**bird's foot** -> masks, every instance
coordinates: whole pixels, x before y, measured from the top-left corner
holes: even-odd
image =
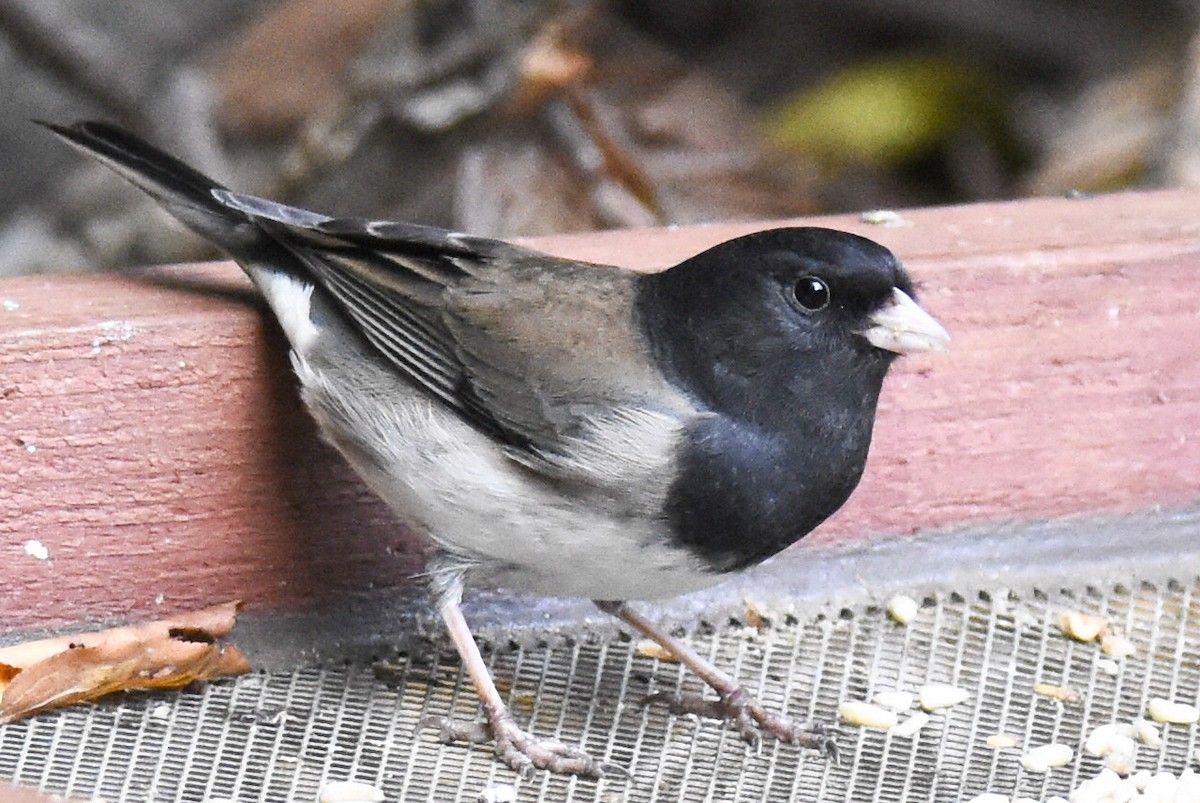
[[[660,692],[650,694],[643,701],[647,704],[663,704],[674,714],[690,714],[703,717],[729,720],[742,738],[752,746],[758,746],[764,732],[783,742],[814,749],[837,765],[839,758],[837,744],[833,737],[833,729],[822,723],[802,725],[788,718],[768,711],[744,688],[739,687],[715,700],[692,694],[679,694]]]
[[[440,740],[447,744],[464,741],[475,743],[493,743],[497,757],[522,777],[530,777],[537,768],[558,774],[573,775],[596,779],[607,776],[629,777],[628,772],[622,767],[595,759],[579,748],[564,743],[555,739],[538,737],[518,727],[510,715],[506,712],[488,721],[462,723],[447,719],[425,721],[425,725],[438,727]]]

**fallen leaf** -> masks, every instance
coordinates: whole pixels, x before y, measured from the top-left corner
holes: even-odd
[[[252,668],[238,648],[220,641],[233,627],[241,602],[229,603],[145,624],[40,640],[0,648],[0,723],[9,722],[46,710],[95,699],[119,691],[150,688],[181,688],[193,682],[243,674]]]

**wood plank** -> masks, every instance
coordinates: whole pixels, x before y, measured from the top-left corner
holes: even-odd
[[[239,597],[257,612],[301,612],[410,589],[425,552],[319,440],[296,398],[281,337],[234,266],[222,263],[113,275],[21,277],[0,282],[0,531],[5,593],[0,596],[0,632],[55,627],[77,620],[155,615]],[[849,505],[800,548],[833,547],[959,525],[1186,506],[1200,498],[1200,216],[1200,191],[1163,191],[1072,200],[1051,199],[903,212],[907,227],[877,227],[848,216],[802,221],[857,231],[893,247],[923,285],[923,302],[953,333],[952,353],[902,360],[885,388],[868,475]],[[663,267],[722,239],[769,225],[758,223],[544,238],[531,244],[552,252],[646,269]]]

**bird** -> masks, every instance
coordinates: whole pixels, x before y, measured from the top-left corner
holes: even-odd
[[[867,238],[823,227],[781,227],[736,237],[653,274],[559,258],[507,242],[413,223],[332,217],[233,191],[119,126],[90,120],[64,125],[37,121],[67,143],[110,167],[236,261],[261,293],[287,339],[302,398],[324,437],[401,520],[435,547],[426,574],[432,599],[482,704],[481,722],[440,722],[442,740],[490,741],[498,759],[523,775],[539,770],[594,778],[625,770],[554,738],[538,736],[518,724],[497,688],[461,609],[465,587],[482,584],[550,596],[586,598],[662,646],[713,688],[719,699],[670,697],[671,709],[727,718],[748,742],[766,735],[836,756],[836,742],[825,727],[802,725],[767,709],[732,676],[642,615],[631,602],[665,598],[711,587],[796,543],[844,504],[863,474],[884,377],[899,355],[948,349],[949,335],[917,302],[912,280],[892,251]]]

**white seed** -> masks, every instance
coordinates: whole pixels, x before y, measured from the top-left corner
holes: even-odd
[[[1124,635],[1119,633],[1105,633],[1101,640],[1101,649],[1103,653],[1114,658],[1123,658],[1130,657],[1136,654],[1136,648],[1132,641]]]
[[[1056,700],[1060,702],[1073,704],[1079,702],[1080,696],[1077,691],[1068,687],[1064,687],[1046,683],[1039,683],[1034,686],[1034,692],[1039,695],[1047,697]]]
[[[1065,766],[1074,758],[1074,750],[1068,745],[1055,743],[1040,746],[1032,749],[1021,755],[1019,759],[1023,767],[1030,772],[1046,772],[1050,769]]]
[[[1108,723],[1097,726],[1088,736],[1084,745],[1084,750],[1091,756],[1102,757],[1124,748],[1136,749],[1133,742],[1136,731],[1133,725],[1126,723]]]
[[[477,797],[477,803],[512,803],[517,800],[517,791],[514,786],[507,784],[499,784],[487,788],[481,791]]]
[[[1136,768],[1136,744],[1130,739],[1129,750],[1117,749],[1105,755],[1103,762],[1104,766],[1122,776],[1129,776]],[[1131,795],[1137,792],[1132,786],[1129,791]]]
[[[987,737],[985,743],[987,747],[998,750],[1017,747],[1019,742],[1016,737],[1006,734],[994,734]]]
[[[886,227],[910,227],[914,224],[903,217],[897,212],[893,210],[879,209],[881,210],[869,210],[860,213],[860,219],[864,223]]]
[[[317,799],[318,803],[382,803],[385,799],[383,791],[377,787],[366,783],[354,781],[334,781],[323,786],[319,792]]]
[[[1196,706],[1185,703],[1171,701],[1160,697],[1155,697],[1150,700],[1148,707],[1148,716],[1156,722],[1186,725],[1194,724],[1200,721],[1200,710]]]
[[[1153,776],[1149,770],[1141,770],[1130,776],[1129,781],[1138,792],[1143,792],[1148,786]]]
[[[1068,799],[1060,796],[1055,795],[1048,798],[1043,803],[1072,803]]]
[[[638,642],[636,646],[636,651],[639,655],[657,660],[663,662],[674,663],[678,663],[678,658],[671,652],[657,643],[649,639],[643,639]]]
[[[1150,747],[1159,748],[1163,746],[1163,739],[1159,728],[1153,723],[1145,719],[1139,718],[1134,720],[1133,725],[1137,739],[1142,743]]]
[[[924,685],[919,691],[920,707],[927,711],[934,711],[953,706],[963,702],[970,697],[968,690],[946,684],[936,683]]]
[[[1060,629],[1068,636],[1082,642],[1092,642],[1102,635],[1107,625],[1107,621],[1101,617],[1077,611],[1066,611],[1060,616],[1059,625]]]
[[[1128,776],[1122,779],[1115,798],[1116,800],[1125,801],[1138,801],[1142,803],[1140,794],[1136,787],[1136,785]]]
[[[914,702],[915,697],[911,692],[907,692],[892,690],[881,690],[872,697],[872,702],[878,705],[891,710],[899,712],[905,711],[911,708]]]
[[[1011,800],[1009,796],[992,792],[987,792],[976,796],[969,801],[969,803],[1010,803]]]
[[[1096,776],[1081,783],[1070,796],[1071,803],[1100,803],[1114,800],[1122,783],[1121,779],[1116,773],[1109,769],[1102,769]]]
[[[1144,797],[1151,800],[1173,802],[1178,786],[1178,780],[1172,773],[1165,771],[1155,773],[1143,791]]]
[[[889,730],[898,737],[913,737],[924,727],[929,723],[931,718],[927,713],[919,711],[913,714]]]
[[[888,600],[887,611],[891,618],[901,625],[907,625],[915,619],[918,614],[920,606],[916,600],[906,595],[897,595]]]
[[[1179,803],[1200,803],[1200,775],[1190,768],[1186,768],[1179,774],[1179,782],[1175,794],[1175,800]]]
[[[1039,803],[1041,802],[1033,798],[1027,797],[1013,797],[1013,803]]]
[[[1096,666],[1099,671],[1106,675],[1115,677],[1120,673],[1120,665],[1114,660],[1110,658],[1097,657],[1096,662]]]
[[[864,701],[847,701],[840,704],[838,709],[839,717],[847,723],[861,727],[884,729],[892,728],[897,724],[898,718],[896,712]]]

